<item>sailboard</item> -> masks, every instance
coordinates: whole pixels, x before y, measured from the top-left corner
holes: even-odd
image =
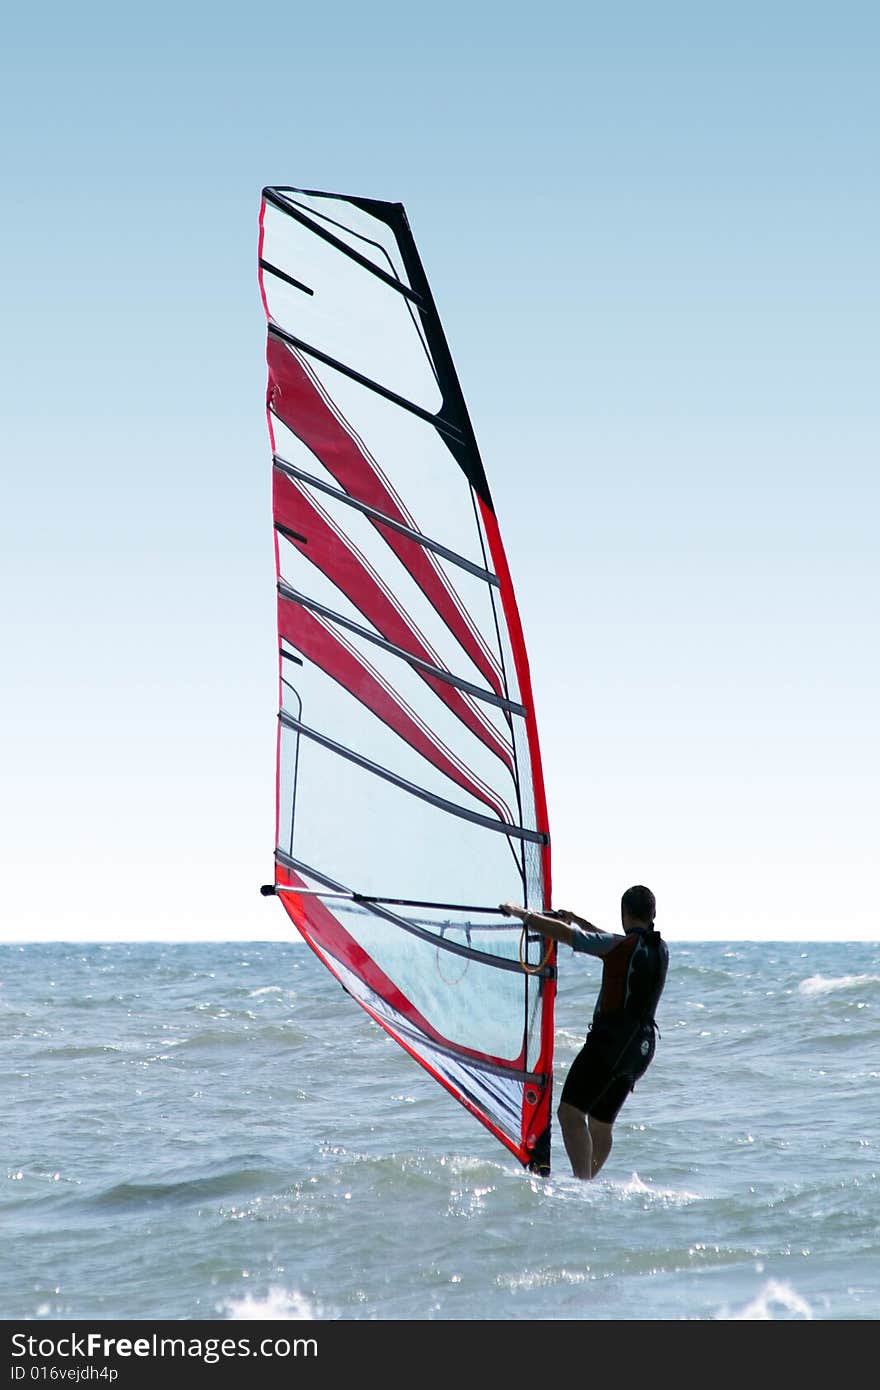
[[[272,458],[279,676],[274,883],[262,891],[277,894],[299,933],[354,1000],[525,1166],[549,1172],[556,947],[497,909],[511,898],[538,912],[550,906],[550,840],[536,719],[522,627],[491,493],[456,371],[403,204],[278,186],[262,190],[258,278],[267,321],[267,415]]]

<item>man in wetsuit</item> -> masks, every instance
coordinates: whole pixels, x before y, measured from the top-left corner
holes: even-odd
[[[551,915],[531,913],[511,903],[502,904],[501,911],[521,918],[529,927],[578,951],[603,958],[602,982],[585,1044],[571,1066],[563,1090],[557,1113],[574,1176],[588,1180],[596,1176],[611,1152],[613,1124],[625,1100],[649,1066],[655,1052],[655,1011],[665,984],[668,965],[668,948],[654,927],[656,907],[653,892],[639,884],[626,890],[620,903],[623,935],[607,933],[570,911],[557,909]]]

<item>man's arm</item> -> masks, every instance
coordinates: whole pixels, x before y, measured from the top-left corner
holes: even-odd
[[[533,912],[512,903],[500,904],[500,911],[506,915],[515,916],[546,937],[571,946],[578,929],[583,928],[594,932],[599,930],[581,919],[575,918],[573,914],[561,911],[551,916]]]
[[[580,928],[581,930],[594,933],[605,934],[602,928],[598,927],[574,913],[565,909],[558,909],[555,914],[559,919]]]

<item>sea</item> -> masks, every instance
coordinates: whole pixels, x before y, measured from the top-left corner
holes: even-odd
[[[2,1140],[0,1319],[26,1325],[59,1321],[290,1322],[875,1320],[880,1310],[880,943],[677,943],[670,938],[670,978],[657,1016],[660,1034],[655,1061],[621,1111],[608,1164],[592,1184],[572,1177],[555,1118],[551,1177],[532,1176],[352,1001],[301,942],[4,944],[0,949],[0,1133]],[[598,985],[597,963],[562,949],[556,1023],[556,1095],[584,1036]]]

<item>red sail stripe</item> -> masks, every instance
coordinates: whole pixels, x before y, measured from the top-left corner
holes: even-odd
[[[328,405],[294,349],[269,335],[268,345],[269,384],[267,402],[276,415],[311,450],[346,492],[412,529],[418,529],[377,468]],[[408,570],[456,639],[496,693],[503,694],[502,680],[496,666],[433,554],[419,543],[374,521],[375,527]]]
[[[384,588],[368,563],[336,529],[305,488],[276,468],[273,474],[273,513],[276,521],[294,533],[306,535],[306,544],[299,543],[295,537],[287,537],[303,556],[323,572],[386,639],[429,664],[439,666],[439,659]],[[462,722],[512,771],[513,760],[511,751],[498,732],[456,687],[414,667],[417,672]]]
[[[278,633],[341,685],[443,774],[493,811],[502,821],[511,822],[510,810],[467,769],[457,763],[450,751],[420,723],[415,715],[384,683],[376,672],[342,639],[306,608],[279,596],[278,609]]]

